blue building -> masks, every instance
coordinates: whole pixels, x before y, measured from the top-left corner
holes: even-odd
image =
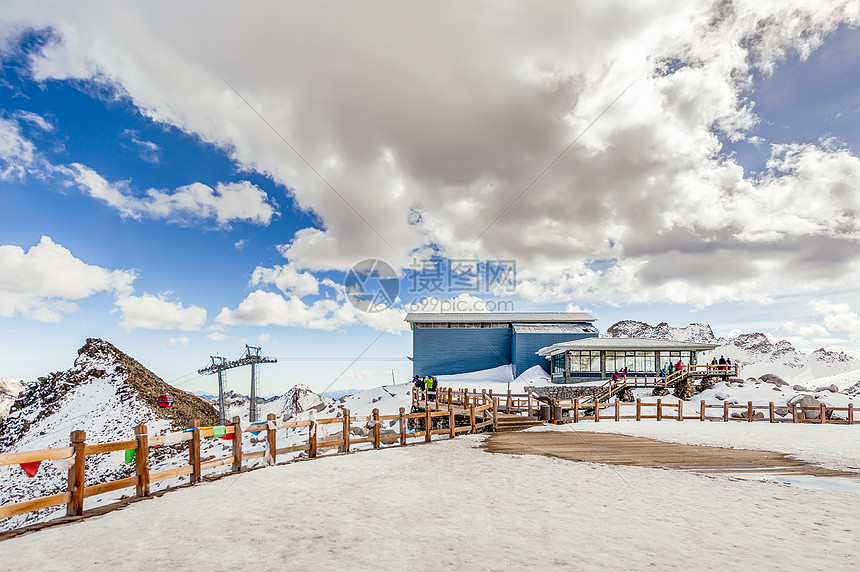
[[[535,365],[539,365],[549,372],[550,363],[546,358],[537,354],[538,350],[558,343],[599,336],[593,324],[595,318],[587,313],[411,313],[406,316],[413,334],[413,373],[419,375],[446,375],[463,373],[512,364],[515,377]]]

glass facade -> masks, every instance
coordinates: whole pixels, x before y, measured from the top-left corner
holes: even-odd
[[[629,373],[651,373],[655,372],[656,358],[656,352],[652,351],[606,351],[606,372],[608,373],[622,370],[626,367]]]
[[[552,357],[551,365],[553,374],[559,373],[563,373],[565,369],[565,355],[563,352]]]
[[[661,369],[668,369],[679,361],[684,365],[690,365],[692,362],[691,356],[693,352],[687,351],[662,351],[660,354],[660,362],[659,364]]]
[[[594,350],[573,350],[569,352],[571,361],[570,368],[571,372],[601,372],[600,351]]]

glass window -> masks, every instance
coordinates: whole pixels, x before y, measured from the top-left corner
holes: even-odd
[[[570,369],[573,372],[600,372],[600,352],[596,350],[571,350],[570,355],[571,364]]]
[[[565,363],[565,353],[561,353],[556,355],[552,356],[552,373],[560,373],[564,371]]]

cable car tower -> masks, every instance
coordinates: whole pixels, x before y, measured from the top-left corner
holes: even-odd
[[[219,356],[210,356],[211,361],[209,365],[198,370],[198,374],[217,374],[219,391],[219,415],[221,424],[226,423],[227,419],[224,392],[225,386],[223,372],[229,369],[250,365],[251,369],[250,410],[249,421],[253,422],[257,421],[257,393],[256,368],[258,364],[267,363],[277,363],[277,359],[272,359],[261,355],[261,347],[255,347],[245,344],[246,350],[242,357],[236,360],[229,361]]]

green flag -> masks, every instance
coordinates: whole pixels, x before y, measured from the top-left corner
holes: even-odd
[[[136,449],[127,449],[129,450],[125,450],[125,463],[133,463],[134,461],[135,456],[136,452]]]
[[[226,426],[221,425],[223,426],[213,426],[213,436],[214,438],[218,438],[226,436],[227,430]]]

